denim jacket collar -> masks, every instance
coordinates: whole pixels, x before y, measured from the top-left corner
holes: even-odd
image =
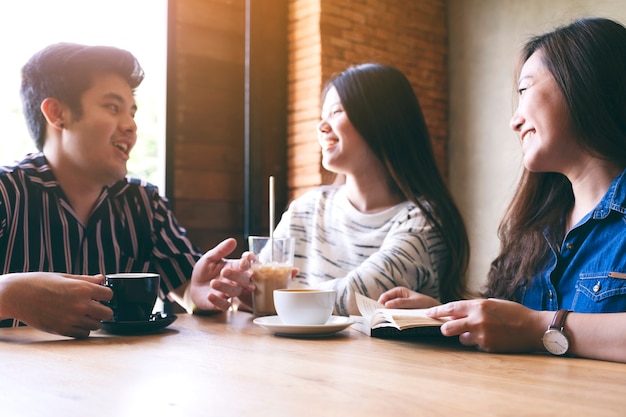
[[[594,209],[591,214],[591,218],[598,219],[606,218],[612,209],[622,214],[626,214],[626,168],[619,176],[614,179],[605,195],[600,202]]]

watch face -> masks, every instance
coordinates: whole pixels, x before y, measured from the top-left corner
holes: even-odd
[[[554,329],[550,329],[544,333],[543,340],[544,347],[548,350],[547,351],[555,355],[564,355],[568,351],[569,345],[568,340],[564,334],[558,330]]]

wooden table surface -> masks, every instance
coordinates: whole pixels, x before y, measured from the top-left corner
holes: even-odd
[[[383,340],[367,337],[350,328],[330,337],[305,339],[275,336],[252,322],[252,315],[242,312],[230,312],[211,316],[180,315],[172,325],[159,334],[136,336],[112,336],[99,331],[86,340],[76,340],[48,334],[29,328],[0,329],[0,415],[5,417],[40,416],[273,416],[626,416],[626,364],[571,358],[559,358],[541,354],[531,355],[485,354],[453,342]]]

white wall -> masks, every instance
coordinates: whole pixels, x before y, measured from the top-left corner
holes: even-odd
[[[521,169],[521,153],[517,136],[509,129],[509,121],[514,109],[514,68],[518,51],[528,37],[550,30],[575,18],[586,16],[610,17],[626,25],[626,1],[622,0],[448,0],[450,44],[449,66],[450,70],[450,138],[449,149],[450,187],[468,228],[472,253],[469,272],[472,288],[476,290],[484,284],[490,262],[498,253],[497,227],[518,180]]]

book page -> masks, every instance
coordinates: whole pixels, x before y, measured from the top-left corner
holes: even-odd
[[[384,309],[384,306],[376,301],[365,296],[359,293],[355,293],[357,307],[360,313],[365,317],[371,318],[375,314],[378,309]]]
[[[371,324],[370,319],[366,317],[361,315],[353,315],[349,316],[354,320],[354,322],[351,327],[356,330],[368,336],[371,336]]]
[[[392,319],[400,330],[407,328],[414,327],[424,327],[431,326],[438,327],[446,321],[444,320],[428,317],[423,314],[419,315],[391,315]]]

